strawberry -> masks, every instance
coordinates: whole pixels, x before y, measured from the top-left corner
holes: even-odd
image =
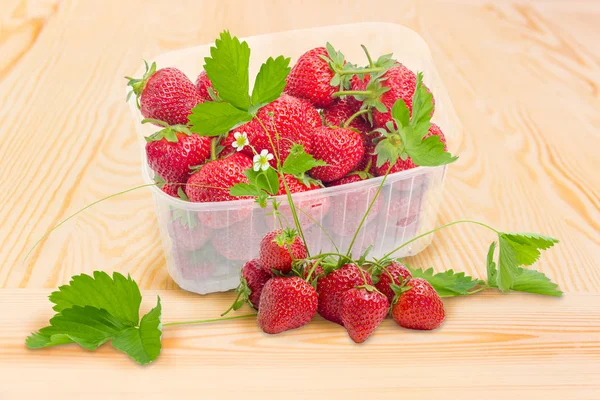
[[[300,277],[275,277],[269,280],[263,288],[260,299],[260,307],[258,312],[257,321],[258,325],[265,333],[274,334],[280,333],[284,331],[298,328],[308,323],[314,317],[317,307],[317,293],[313,287]]]
[[[191,212],[187,212],[181,209],[174,209],[171,214],[172,219],[168,225],[168,230],[169,234],[173,240],[180,248],[191,251],[199,249],[209,240],[212,235],[212,230],[209,228],[200,224],[197,217],[196,213]]]
[[[255,258],[245,263],[242,268],[241,275],[243,279],[245,279],[246,284],[250,292],[248,299],[255,309],[259,309],[259,306],[261,294],[265,285],[273,276],[270,272],[265,271],[260,261]]]
[[[280,98],[261,108],[258,112],[256,118],[245,124],[232,130],[222,143],[229,152],[234,150],[231,145],[234,141],[235,132],[246,133],[251,146],[246,146],[241,152],[251,157],[254,155],[252,147],[259,153],[265,149],[274,154],[278,154],[282,163],[287,157],[293,144],[297,143],[303,145],[306,151],[310,153],[311,140],[314,129],[321,125],[321,119],[317,110],[309,102],[284,94]],[[270,163],[273,167],[277,166],[275,157]],[[268,130],[268,136],[264,129],[263,125]]]
[[[325,274],[324,270],[321,265],[316,265],[318,266],[314,267],[314,261],[306,264],[303,269],[302,274],[303,279],[307,280],[310,282],[314,280],[315,278],[319,278]],[[309,274],[310,272],[310,276],[309,278]]]
[[[311,176],[324,182],[331,182],[341,178],[345,175],[352,171],[363,157],[364,153],[364,145],[360,134],[353,130],[344,128],[321,127],[316,129],[313,134],[312,147],[312,156],[323,161],[328,165],[311,168],[310,172]]]
[[[183,184],[189,179],[190,167],[204,163],[210,155],[211,139],[207,137],[203,137],[196,134],[192,134],[186,126],[180,125],[170,126],[165,124],[163,129],[146,138],[147,143],[145,147],[148,164],[153,171],[167,184],[162,187],[166,193],[178,198],[177,192],[180,185],[175,184]],[[143,120],[147,122],[151,122],[154,120]],[[156,120],[157,123],[162,124],[161,121]]]
[[[234,200],[247,197],[236,197],[229,194],[229,188],[240,182],[249,183],[244,171],[252,167],[252,160],[245,155],[240,153],[235,153],[225,158],[213,160],[203,165],[193,174],[189,178],[186,187],[186,193],[191,202],[217,202]]]
[[[360,102],[353,97],[347,96],[338,100],[328,108],[323,109],[322,114],[326,125],[335,126],[341,126],[353,115],[360,110]],[[360,115],[351,121],[349,127],[358,130],[360,133],[365,134],[371,130],[368,122]]]
[[[294,203],[300,224],[304,228],[313,225],[316,221],[320,221],[328,213],[330,205],[330,199],[326,196],[300,200],[296,199]],[[310,186],[307,186],[292,175],[284,175],[285,180],[291,193],[297,193],[315,190],[322,187],[315,182],[308,182]],[[285,201],[279,206],[279,211],[287,221],[292,221],[292,214],[289,206]],[[280,186],[278,195],[285,195],[285,188],[282,180],[280,180]]]
[[[377,186],[373,186],[367,189],[350,191],[346,196],[334,196],[332,199],[332,210],[330,214],[330,228],[336,234],[342,236],[346,236],[354,234],[360,223],[370,203],[377,193]],[[328,184],[328,186],[337,186],[360,181],[368,178],[367,173],[353,173]],[[382,199],[380,195],[375,201],[370,211],[365,220],[365,225],[376,217],[381,205]]]
[[[385,318],[389,310],[389,302],[385,295],[384,295],[371,286],[367,285],[350,289],[343,293],[341,300],[340,315],[342,324],[346,329],[351,339],[356,343],[362,343],[368,338]]]
[[[128,97],[132,94],[136,95],[141,112],[144,117],[163,121],[170,125],[181,124],[185,126],[188,122],[188,116],[196,105],[204,101],[197,88],[184,73],[175,68],[165,68],[156,70],[156,62],[149,67],[146,62],[146,71],[142,79],[127,78],[132,89]]]
[[[203,101],[212,101],[210,94],[211,89],[215,95],[218,95],[216,91],[214,91],[212,84],[205,71],[202,71],[198,76],[195,84]]]
[[[260,242],[259,255],[259,259],[266,271],[270,272],[274,269],[284,273],[289,273],[292,268],[292,261],[307,258],[307,253],[306,248],[302,240],[294,230],[277,230],[267,233]]]
[[[249,218],[245,220],[233,223],[215,231],[212,237],[211,242],[216,251],[228,260],[237,260],[242,261],[247,260],[253,256],[261,240],[261,236]],[[233,210],[234,219],[238,216],[243,216],[243,213],[235,214],[238,210]]]
[[[422,330],[432,330],[438,328],[442,323],[445,317],[443,302],[435,290],[426,280],[419,278],[412,278],[406,285],[407,290],[399,294],[396,301],[392,307],[392,317],[400,326],[411,329]]]
[[[401,286],[405,280],[412,278],[410,271],[400,262],[393,260],[389,265],[385,266],[379,271],[377,271],[377,277],[372,280],[379,279],[375,285],[376,288],[387,297],[391,303],[396,295],[390,285],[395,284]]]
[[[328,50],[324,47],[319,47],[308,51],[301,55],[287,77],[287,82],[285,92],[293,96],[306,99],[316,107],[329,107],[336,101],[332,95],[340,89],[330,84],[335,74],[331,67],[329,62],[324,60],[322,57],[328,57]]]
[[[391,169],[389,174],[411,169],[416,167],[416,166],[409,156],[406,160],[398,159],[397,161]],[[434,135],[439,136],[442,143],[446,144],[446,138],[441,130],[438,125],[432,123],[427,134],[425,135],[423,139]],[[376,156],[374,156],[372,170],[373,174],[377,176],[384,176],[389,166],[389,162],[384,163],[382,166],[378,167],[376,165]],[[444,150],[446,150],[446,146],[444,146]]]
[[[318,312],[322,317],[335,323],[342,324],[340,312],[342,295],[346,291],[356,286],[367,284],[371,285],[372,281],[369,275],[361,271],[357,265],[353,264],[346,264],[339,268],[318,279],[317,284],[317,291],[319,296],[318,307]]]
[[[399,63],[387,70],[381,79],[381,84],[383,88],[390,88],[386,92],[381,95],[380,100],[387,109],[384,113],[373,108],[373,113],[374,125],[378,128],[384,128],[387,122],[392,120],[390,111],[395,102],[401,98],[412,112],[412,99],[416,85],[416,74],[403,65]]]
[[[203,248],[198,250],[189,251],[179,247],[179,243],[175,242],[173,250],[173,261],[177,271],[176,277],[178,276],[185,280],[196,282],[204,281],[211,277],[215,271],[215,266],[220,263],[220,259],[209,246]]]

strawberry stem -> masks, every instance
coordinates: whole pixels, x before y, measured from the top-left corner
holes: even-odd
[[[374,64],[370,55],[370,54],[367,49],[365,45],[361,44],[361,47],[363,50],[364,51],[369,63],[369,67],[372,68],[374,67]]]
[[[352,115],[346,120],[342,126],[343,128],[347,128],[354,119],[361,115],[369,112],[369,110],[368,109],[364,109],[358,111]]]
[[[359,75],[368,73],[379,72],[383,71],[386,69],[383,67],[370,67],[370,68],[348,69],[337,72],[341,75]]]
[[[188,325],[206,323],[223,321],[228,320],[240,319],[254,317],[258,314],[254,313],[252,314],[248,314],[237,316],[227,317],[215,318],[211,319],[199,320],[187,321],[173,322],[162,324],[163,327],[182,325]]]
[[[368,95],[372,94],[372,91],[366,91],[354,90],[350,90],[348,91],[341,91],[333,93],[332,97],[339,97],[347,95]]]
[[[217,147],[218,137],[214,137],[211,141],[211,150],[210,148],[211,153],[210,154],[211,160],[216,160],[217,158],[217,154],[216,149]]]

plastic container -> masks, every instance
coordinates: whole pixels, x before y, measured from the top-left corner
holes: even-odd
[[[154,186],[152,191],[155,201],[160,230],[170,275],[182,289],[202,294],[233,289],[239,284],[239,270],[244,262],[257,256],[260,239],[267,232],[278,226],[269,208],[263,209],[251,200],[244,200],[214,203],[190,203],[169,196]],[[348,60],[362,65],[367,62],[359,44],[365,44],[374,57],[392,52],[396,58],[413,71],[424,71],[424,81],[434,94],[436,105],[433,121],[439,125],[447,138],[450,148],[458,136],[459,123],[445,88],[436,71],[427,45],[418,34],[403,26],[386,23],[362,23],[292,31],[244,38],[251,48],[250,77],[255,76],[261,63],[268,57],[282,54],[292,58],[292,63],[307,50],[324,44],[328,41],[344,52]],[[372,256],[379,257],[418,235],[435,227],[446,166],[431,168],[421,167],[388,176],[379,198],[355,242],[353,254],[357,257],[368,245],[373,245]],[[380,177],[347,185],[294,194],[293,199],[300,211],[300,218],[310,252],[327,251],[337,248],[345,252],[351,240],[352,235],[382,179]],[[166,53],[154,59],[159,67],[178,67],[193,81],[202,69],[204,57],[208,56],[211,44]],[[142,172],[145,182],[152,183],[152,174],[145,161],[144,137],[149,135],[157,128],[140,124],[141,116],[134,99],[130,99],[130,106],[140,140],[143,161]],[[431,242],[433,234],[412,243],[395,254],[399,257],[417,254]],[[282,211],[292,226],[288,205],[283,196]],[[140,69],[136,76],[144,72]]]

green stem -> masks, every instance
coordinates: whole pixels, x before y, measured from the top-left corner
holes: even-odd
[[[369,62],[369,67],[373,68],[374,66],[374,64],[370,55],[370,54],[367,49],[365,45],[361,44],[361,47],[365,53],[366,56]]]
[[[347,91],[340,91],[333,93],[332,97],[339,97],[347,95],[369,95],[373,92],[369,91],[351,90]]]
[[[369,67],[371,68],[357,69],[350,69],[344,70],[337,72],[341,75],[348,75],[353,74],[351,75],[359,74],[363,74],[375,72],[380,72],[384,70],[386,68],[380,67]]]
[[[367,217],[370,212],[382,189],[392,167],[392,164],[390,164],[380,184],[377,189],[377,190],[366,211],[362,218],[358,227],[357,228],[351,241],[347,252],[347,256],[351,257],[351,251],[361,229],[365,222]]]
[[[217,158],[216,150],[218,138],[216,137],[211,139],[211,152],[210,154],[211,160],[216,160]]]
[[[440,230],[457,224],[464,223],[471,223],[482,226],[493,231],[499,235],[500,232],[488,225],[477,221],[469,220],[459,220],[444,225],[422,234],[417,236],[410,240],[404,243],[388,253],[383,256],[382,259],[388,258],[390,256],[394,253],[398,251],[409,244],[414,242],[430,234],[432,234]]]
[[[370,112],[369,111],[368,109],[364,109],[358,111],[348,118],[342,126],[343,128],[347,128],[354,119],[360,115]]]
[[[318,266],[321,260],[322,259],[316,259],[318,260],[314,262],[306,278],[306,282],[310,282],[310,279],[312,275]]]
[[[156,124],[162,126],[166,128],[170,127],[170,125],[163,121],[156,119],[148,118],[146,118],[141,121],[142,124],[147,123],[151,123]]]
[[[240,319],[245,318],[254,317],[258,314],[254,313],[253,314],[239,315],[241,316],[224,317],[211,319],[199,320],[188,321],[174,322],[166,323],[162,325],[163,327],[183,325],[188,325],[206,323],[223,321],[228,320]]]
[[[307,260],[315,259],[319,258],[323,258],[327,256],[336,256],[345,259],[350,262],[354,262],[354,260],[346,255],[340,253],[332,252],[328,252],[326,253],[321,253],[315,256],[310,256],[304,259]]]

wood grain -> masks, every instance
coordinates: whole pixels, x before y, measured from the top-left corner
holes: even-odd
[[[318,317],[304,328],[273,336],[263,334],[256,326],[254,319],[231,321],[192,326],[168,327],[164,329],[163,351],[157,362],[141,368],[108,345],[93,353],[71,346],[35,351],[25,349],[23,340],[27,334],[45,324],[51,313],[46,291],[5,289],[0,294],[0,332],[0,396],[4,399],[25,398],[43,388],[46,397],[74,398],[84,393],[86,397],[97,398],[110,394],[111,398],[124,398],[133,394],[151,398],[195,394],[201,398],[258,397],[267,393],[274,397],[307,398],[333,393],[353,398],[362,398],[377,394],[377,398],[460,398],[502,399],[508,396],[530,394],[531,398],[570,399],[595,398],[600,389],[600,296],[596,294],[573,294],[560,299],[528,295],[484,294],[469,298],[445,300],[448,317],[442,328],[433,332],[404,331],[391,320],[386,320],[366,343],[359,345],[352,344],[343,328]],[[165,322],[217,317],[233,300],[232,294],[214,294],[201,297],[178,291],[144,291],[144,309],[149,309],[160,294],[164,308]],[[24,386],[20,377],[25,374],[32,377],[32,384]],[[86,388],[80,382],[89,382],[92,387]]]
[[[336,393],[348,398],[397,398],[400,394],[416,398],[527,398],[592,399],[599,398],[600,220],[600,46],[600,3],[593,1],[380,0],[376,1],[145,1],[0,0],[0,222],[0,399],[27,398],[39,392],[50,398],[115,398],[141,394],[150,399],[190,395],[214,398],[229,395],[256,397],[262,393],[293,398],[319,397]],[[179,292],[166,272],[151,195],[144,189],[104,202],[61,227],[37,247],[27,262],[22,261],[31,247],[52,226],[96,199],[141,184],[139,144],[124,99],[124,76],[138,69],[142,60],[170,50],[211,42],[224,27],[241,36],[359,21],[385,21],[403,24],[417,31],[427,41],[463,125],[464,135],[457,148],[460,158],[447,175],[439,224],[462,218],[481,219],[502,230],[542,232],[562,240],[536,264],[568,293],[561,300],[519,295],[487,295],[448,301],[449,319],[438,333],[421,333],[399,330],[388,320],[365,346],[351,346],[342,328],[318,319],[306,328],[275,337],[263,336],[251,321],[166,330],[164,353],[155,365],[140,369],[108,347],[94,354],[72,347],[36,352],[25,351],[23,341],[28,332],[42,326],[51,314],[44,290],[68,282],[71,275],[100,269],[131,274],[151,298],[160,292],[167,320],[216,316],[232,298],[228,293],[201,297]],[[413,265],[463,271],[483,277],[484,257],[491,238],[476,227],[461,225],[437,235],[431,247],[410,260]]]

